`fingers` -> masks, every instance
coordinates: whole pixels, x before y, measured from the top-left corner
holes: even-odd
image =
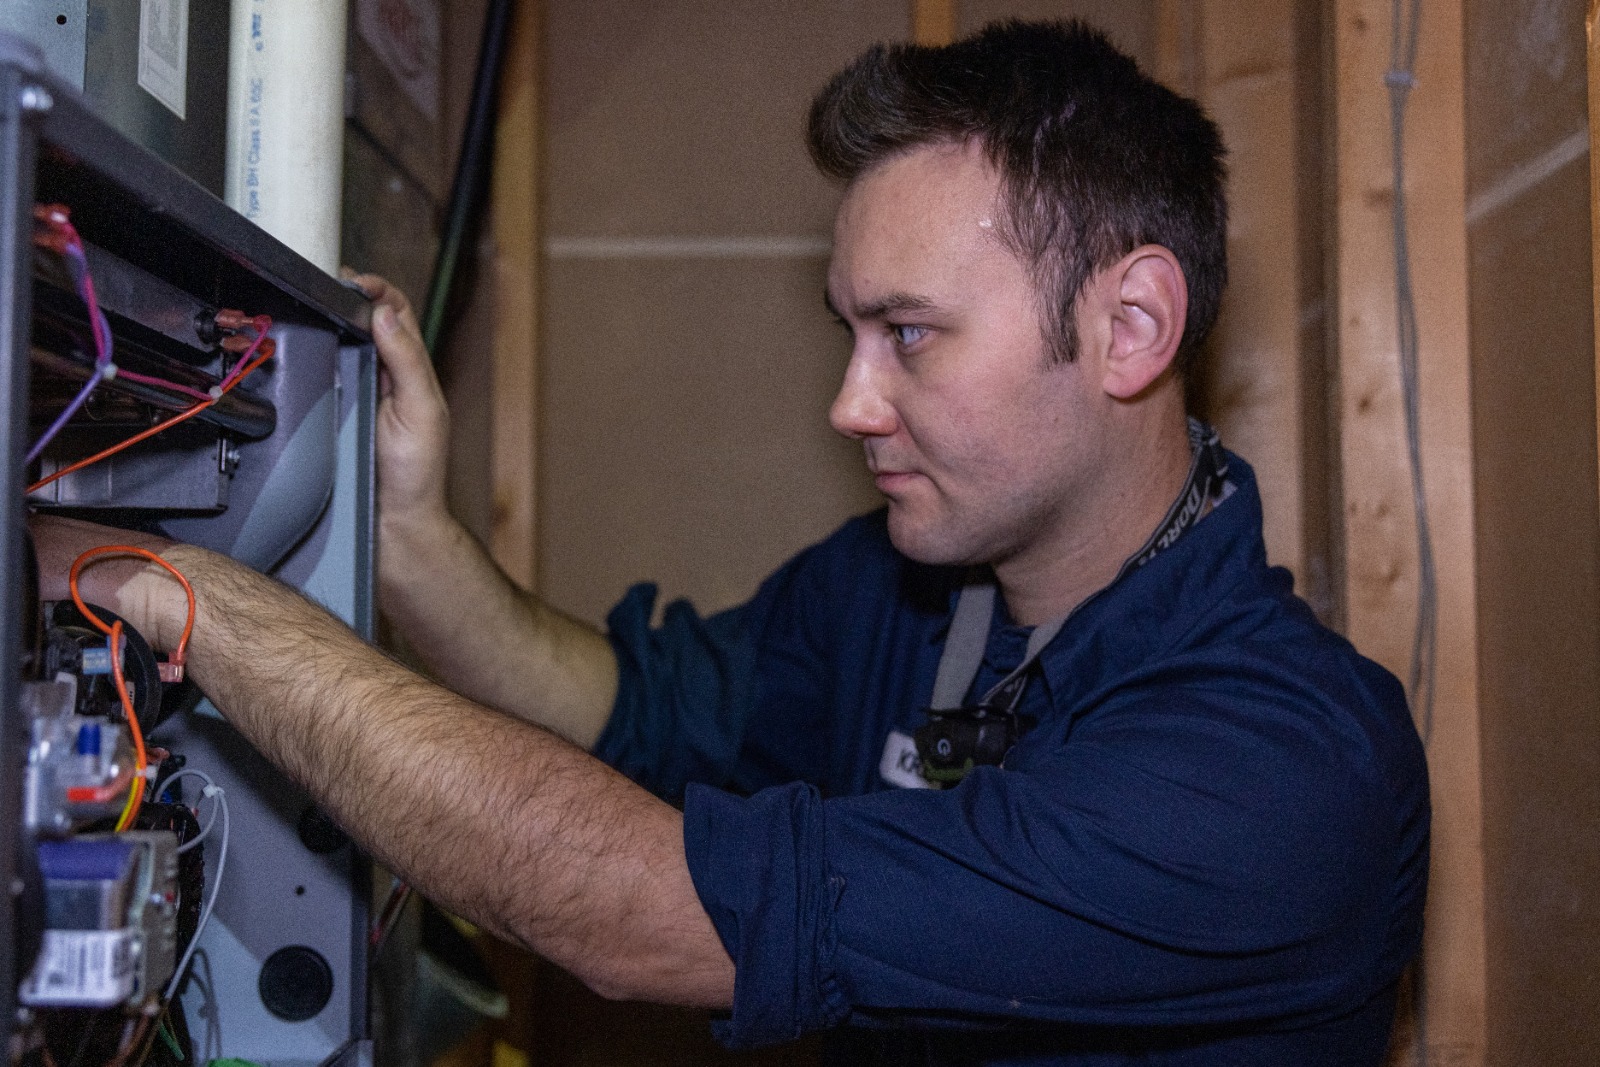
[[[403,406],[424,402],[432,403],[442,395],[409,300],[401,290],[380,276],[372,274],[357,274],[347,269],[341,272],[375,303],[372,326],[378,349],[384,397],[392,397]]]
[[[374,314],[373,328],[382,370],[387,378],[385,395],[406,408],[414,404],[442,402],[442,393],[430,360],[414,322],[398,314],[392,306],[380,303]]]
[[[341,276],[358,286],[379,308],[388,307],[393,309],[403,326],[420,335],[420,328],[409,300],[405,293],[381,276],[368,273],[357,273],[348,268],[341,268]]]
[[[406,516],[443,514],[450,411],[407,298],[401,291],[379,276],[348,274],[348,278],[374,301],[372,328],[378,356],[379,402],[376,421],[376,456],[378,476],[378,501],[386,527]]]

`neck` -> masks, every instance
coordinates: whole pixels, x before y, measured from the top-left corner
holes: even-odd
[[[1125,561],[1145,544],[1183,488],[1191,463],[1186,421],[1180,405],[1123,439],[1126,447],[1106,449],[1106,463],[1093,488],[1076,500],[1072,515],[1062,519],[1059,528],[1009,559],[994,563],[995,576],[1012,618],[1021,625],[1037,625],[1065,615],[1114,579]]]

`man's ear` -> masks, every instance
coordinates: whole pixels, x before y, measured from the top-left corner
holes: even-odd
[[[1160,245],[1144,245],[1131,252],[1106,272],[1105,284],[1115,303],[1111,310],[1111,336],[1105,364],[1103,386],[1107,394],[1119,400],[1132,400],[1159,378],[1171,364],[1182,340],[1187,314],[1187,284],[1181,267],[1171,251]]]

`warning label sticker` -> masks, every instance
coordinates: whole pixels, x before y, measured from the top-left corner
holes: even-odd
[[[126,1001],[134,992],[139,945],[137,930],[127,929],[114,931],[46,931],[40,955],[32,973],[19,991],[19,1001],[30,1006],[63,1006],[110,1007]]]

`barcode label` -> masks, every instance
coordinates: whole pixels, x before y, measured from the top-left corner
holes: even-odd
[[[109,1007],[125,1002],[134,992],[139,935],[133,929],[114,931],[46,931],[38,962],[19,993],[21,1002],[33,1006],[64,1006]]]
[[[140,23],[140,44],[137,75],[138,85],[157,99],[181,120],[186,117],[187,48],[189,0],[141,0]]]

